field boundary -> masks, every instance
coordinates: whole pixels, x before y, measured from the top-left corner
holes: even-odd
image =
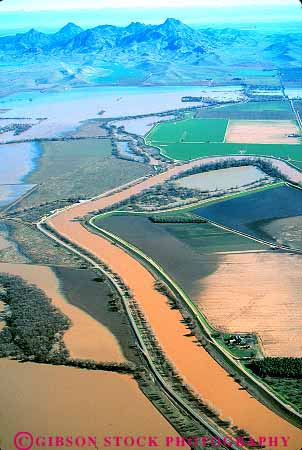
[[[214,426],[207,420],[197,413],[168,385],[157,369],[147,348],[139,330],[121,287],[119,285],[116,281],[113,274],[109,272],[90,256],[83,253],[81,248],[77,249],[73,247],[72,243],[63,241],[60,237],[55,235],[51,231],[44,229],[43,225],[55,214],[53,214],[43,219],[36,225],[39,231],[62,246],[73,252],[92,265],[92,267],[98,270],[107,277],[120,296],[126,314],[140,350],[158,385],[164,392],[168,399],[180,407],[188,414],[207,429],[210,433],[223,439],[225,437],[220,430]],[[234,450],[239,450],[247,447],[238,446],[233,443],[228,447]],[[167,420],[168,420],[161,411],[157,408],[160,414]],[[171,421],[170,424],[176,429]],[[152,400],[147,397],[150,402]]]
[[[223,143],[226,143],[226,140],[229,127],[231,121],[232,120],[228,119],[227,126],[225,131],[224,140],[223,138]]]
[[[103,214],[99,214],[89,219],[88,224],[108,240],[112,241],[121,246],[124,250],[128,251],[144,261],[151,270],[159,275],[179,298],[182,300],[197,321],[200,328],[205,334],[214,348],[227,364],[238,374],[244,377],[256,390],[260,389],[261,393],[265,396],[268,403],[264,403],[276,413],[297,427],[301,429],[302,415],[285,403],[257,379],[230,355],[211,335],[215,330],[207,321],[203,314],[199,310],[182,288],[176,283],[158,263],[135,246],[124,240],[118,236],[98,226],[94,222],[97,218],[101,218]],[[272,400],[274,404],[272,406]]]
[[[189,159],[183,160],[185,159],[177,159],[170,156],[165,153],[162,148],[157,145],[147,144],[145,141],[145,145],[151,147],[155,148],[159,150],[160,155],[166,158],[172,162],[188,163],[189,162],[201,160],[209,158],[232,158],[240,156],[248,158],[261,158],[274,160],[278,161],[278,160],[283,162],[295,169],[301,172],[301,168],[292,163],[292,162],[276,156],[261,155],[251,154],[236,154],[220,155],[216,155],[198,156],[195,158]],[[167,146],[167,144],[163,144],[162,147]],[[261,144],[264,145],[271,145],[269,144]],[[301,145],[300,143],[295,145]],[[296,161],[295,159],[291,161]]]
[[[242,147],[246,146],[246,152],[243,156],[259,157],[277,159],[281,160],[291,165],[301,171],[301,168],[295,165],[290,163],[290,161],[298,161],[295,159],[287,160],[279,156],[269,155],[265,155],[249,152],[248,146],[254,146],[289,146],[288,150],[293,149],[297,146],[302,146],[301,142],[297,143],[256,143],[228,142],[226,141],[228,129],[231,122],[286,122],[295,122],[302,131],[302,122],[299,113],[295,111],[294,107],[292,105],[292,110],[295,115],[296,119],[268,120],[228,119],[224,119],[227,123],[223,141],[189,141],[183,142],[179,140],[172,142],[163,142],[159,140],[152,140],[152,133],[157,127],[166,122],[159,122],[155,124],[143,138],[143,140],[146,146],[157,148],[162,156],[172,161],[185,162],[211,157],[229,157],[240,156],[240,152],[233,154],[234,153],[215,155],[217,154],[200,155],[195,158],[183,159],[174,158],[174,157],[165,152],[164,147],[175,145],[187,145],[194,144],[196,145],[201,144],[206,145],[219,144],[227,146],[232,146],[237,145]],[[206,118],[206,120],[220,120],[216,119]]]

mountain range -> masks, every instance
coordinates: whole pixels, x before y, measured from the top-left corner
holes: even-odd
[[[95,83],[104,82],[108,84],[125,83],[187,83],[203,80],[221,80],[227,76],[228,80],[241,79],[238,73],[242,70],[252,69],[262,71],[302,67],[302,33],[278,34],[265,35],[253,31],[228,28],[220,29],[195,29],[173,18],[169,18],[161,25],[146,25],[136,21],[125,27],[103,25],[85,30],[70,22],[56,33],[48,34],[33,30],[12,36],[0,37],[0,61],[2,65],[26,61],[26,65],[34,65],[39,68],[34,81],[36,87],[52,85],[62,81],[71,84]]]
[[[113,55],[126,53],[132,56],[160,56],[164,57],[170,54],[180,59],[203,59],[211,55],[216,55],[218,60],[222,50],[227,48],[230,52],[232,46],[237,52],[240,47],[243,55],[246,49],[255,48],[262,53],[263,59],[272,60],[279,64],[283,61],[295,61],[297,48],[302,42],[302,34],[293,34],[264,36],[252,31],[243,31],[236,29],[194,29],[178,20],[169,18],[161,25],[146,25],[136,21],[125,27],[119,27],[111,25],[103,25],[90,29],[84,30],[73,23],[69,23],[56,33],[50,34],[42,33],[33,29],[27,32],[0,38],[0,48],[1,56],[25,57],[46,55],[65,56],[95,54],[107,57]]]

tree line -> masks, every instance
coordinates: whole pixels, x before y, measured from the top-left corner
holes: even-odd
[[[255,374],[263,378],[267,376],[273,377],[286,378],[293,378],[302,379],[302,358],[280,357],[267,357],[260,360],[253,361],[247,365]]]
[[[7,305],[6,312],[4,316],[6,325],[0,333],[0,357],[13,356],[19,359],[29,359],[44,362],[50,359],[56,360],[68,357],[68,352],[65,346],[62,338],[63,334],[71,325],[71,320],[54,306],[42,290],[33,285],[29,284],[19,277],[6,274],[0,274],[0,300]]]
[[[278,168],[277,169],[271,161],[265,160],[258,158],[244,158],[240,159],[232,158],[227,158],[229,159],[220,160],[203,164],[194,167],[178,174],[172,177],[171,180],[175,180],[191,175],[222,169],[234,167],[250,166],[254,166],[258,168],[264,172],[271,177],[284,179],[285,178]]]
[[[161,215],[159,216],[149,216],[148,218],[151,222],[156,223],[170,223],[183,224],[190,223],[188,224],[195,223],[204,223],[208,222],[206,220],[201,218],[201,217],[185,215],[173,215],[175,216],[169,215]]]

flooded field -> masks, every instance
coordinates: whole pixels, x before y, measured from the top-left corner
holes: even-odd
[[[3,184],[5,185],[0,185],[0,207],[9,205],[9,204],[13,202],[22,196],[27,192],[32,189],[35,185],[29,184],[23,184],[7,185]]]
[[[108,329],[88,314],[77,307],[69,304],[66,298],[61,291],[59,281],[54,272],[49,267],[33,265],[0,263],[0,271],[20,276],[27,281],[36,285],[46,293],[46,294],[59,309],[70,318],[73,324],[71,328],[64,334],[64,340],[70,352],[71,356],[76,358],[91,359],[102,361],[116,361],[121,362],[125,360],[119,345],[116,339]]]
[[[16,433],[22,431],[30,432],[35,436],[93,436],[97,438],[97,447],[103,449],[104,436],[136,436],[147,435],[159,437],[159,442],[164,441],[165,436],[177,436],[176,432],[152,405],[139,389],[136,383],[130,376],[100,371],[89,371],[66,367],[59,367],[17,362],[4,359],[0,359],[1,380],[0,391],[1,404],[0,425],[1,432],[0,439],[0,447],[5,450],[15,450],[13,443],[13,438]],[[77,447],[71,446],[72,450]]]
[[[191,189],[210,190],[208,191],[221,190],[227,190],[232,188],[239,187],[258,182],[266,177],[266,174],[254,166],[244,166],[242,167],[236,167],[216,170],[208,172],[192,175],[176,180],[175,183],[179,186]]]
[[[302,257],[297,255],[266,253],[250,254],[222,255],[219,262],[218,269],[212,274],[201,281],[199,299],[195,302],[211,323],[218,328],[227,332],[255,332],[259,334],[266,356],[283,356],[300,357],[302,353],[302,337],[300,331],[302,324],[302,306],[300,294],[302,289],[302,282],[301,271]]]
[[[97,225],[112,232],[141,249],[144,253],[157,261],[184,289],[192,298],[199,298],[201,280],[217,270],[219,262],[219,257],[216,253],[228,251],[237,251],[266,250],[263,246],[252,241],[233,234],[221,231],[211,225],[205,224],[160,224],[151,222],[148,218],[135,216],[109,216],[96,222]]]
[[[62,292],[70,304],[79,309],[104,326],[114,335],[118,342],[124,355],[128,359],[133,359],[133,354],[130,347],[133,342],[133,340],[126,317],[122,313],[112,310],[109,303],[110,298],[109,295],[111,291],[108,285],[105,281],[100,281],[99,274],[90,270],[76,269],[61,267],[54,267],[54,271],[59,281]]]
[[[302,190],[289,187],[290,186],[280,186],[268,190],[252,193],[245,196],[217,202],[210,205],[198,208],[193,212],[196,214],[220,224],[250,235],[274,242],[276,238],[266,232],[268,231],[261,227],[268,221],[295,216],[301,216],[302,212]]]
[[[145,135],[151,130],[155,123],[172,119],[176,116],[171,115],[163,116],[158,116],[154,115],[154,116],[143,117],[124,120],[112,122],[112,124],[118,127],[123,126],[126,132],[141,136]]]
[[[130,158],[131,160],[143,163],[144,162],[144,158],[136,155],[130,147],[128,142],[126,141],[116,141],[116,144],[119,155],[124,158]]]
[[[287,245],[290,247],[302,250],[302,216],[297,216],[295,217],[287,217],[285,218],[267,221],[263,221],[262,225],[259,225],[259,228],[263,230],[263,232],[270,236],[277,242],[283,245]]]
[[[234,381],[213,359],[204,349],[196,345],[193,338],[187,336],[187,329],[181,321],[181,316],[178,310],[171,310],[164,297],[158,292],[154,290],[154,278],[148,270],[124,251],[106,240],[89,232],[78,222],[72,222],[71,219],[84,215],[88,212],[110,205],[159,182],[191,165],[186,164],[182,168],[178,167],[118,193],[73,207],[52,218],[51,223],[58,232],[66,236],[76,244],[86,249],[92,254],[96,255],[109,265],[113,271],[119,273],[122,278],[131,289],[137,301],[141,307],[167,356],[187,382],[208,402],[215,406],[219,411],[222,417],[230,417],[235,425],[246,430],[254,436],[283,434],[290,437],[289,450],[296,450],[301,447],[302,431],[285,421],[253,398]]]
[[[33,170],[40,153],[38,147],[32,143],[20,143],[14,144],[0,145],[0,207],[5,206],[12,202],[34,187],[34,185],[23,183],[24,178]]]
[[[260,335],[264,350],[268,356],[299,356],[302,352],[302,341],[298,332],[302,324],[302,309],[299,294],[302,288],[302,279],[300,275],[302,257],[291,255],[267,253],[251,253],[254,242],[227,232],[223,240],[219,233],[215,235],[216,227],[206,224],[154,224],[146,218],[134,216],[112,216],[97,221],[98,226],[108,229],[139,248],[146,254],[154,259],[181,285],[192,300],[196,303],[212,325],[227,332],[256,332]],[[242,246],[236,249],[236,238],[242,239]],[[227,256],[227,250],[233,252]],[[229,246],[233,239],[233,247]],[[210,254],[215,250],[217,254]]]
[[[24,177],[31,171],[32,171],[35,165],[35,160],[39,155],[39,151],[38,147],[34,144],[30,143],[22,143],[18,144],[14,144],[0,145],[0,184],[14,184],[21,183]]]
[[[180,86],[138,87],[117,86],[111,87],[95,87],[71,89],[63,92],[41,91],[33,91],[21,92],[0,98],[0,108],[11,108],[10,117],[45,118],[45,119],[15,138],[19,140],[60,136],[64,133],[76,130],[82,121],[101,117],[109,118],[130,116],[167,111],[186,107],[181,98],[185,95],[200,95],[201,90],[200,86],[192,86],[186,87]],[[223,89],[204,87],[208,96],[213,94],[214,98],[225,98],[229,92],[230,99],[240,97],[240,88],[231,86]],[[198,105],[198,102],[193,102],[188,106]]]

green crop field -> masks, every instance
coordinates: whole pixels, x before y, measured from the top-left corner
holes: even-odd
[[[180,160],[184,161],[194,159],[212,156],[244,155],[267,156],[272,156],[288,160],[294,165],[302,169],[302,144],[293,145],[291,144],[248,144],[226,143],[199,143],[201,144],[188,143],[160,144],[152,143],[159,147],[164,155],[172,159]]]
[[[201,118],[222,118],[227,119],[250,120],[288,120],[295,119],[289,101],[277,101],[255,102],[247,102],[234,104],[221,107],[211,108],[203,108],[199,110],[196,117]]]
[[[261,118],[261,120],[269,120],[269,117],[277,119],[292,119],[292,112],[289,101],[268,101],[266,102],[251,102],[236,104],[218,108],[205,108],[200,110],[198,115],[206,114],[212,114],[214,118],[189,118],[181,120],[162,122],[155,125],[145,137],[146,144],[159,148],[162,154],[172,159],[184,161],[205,157],[216,156],[248,155],[255,156],[270,156],[280,158],[290,162],[298,168],[302,168],[302,144],[277,144],[225,143],[224,140],[229,120],[233,118],[244,119],[248,117],[251,119]],[[220,118],[215,118],[216,112]]]
[[[183,120],[162,122],[158,124],[149,132],[145,138],[146,143],[154,145],[158,143],[186,143],[203,142],[201,143],[210,142],[223,142],[228,124],[228,120],[222,119],[187,119]]]

